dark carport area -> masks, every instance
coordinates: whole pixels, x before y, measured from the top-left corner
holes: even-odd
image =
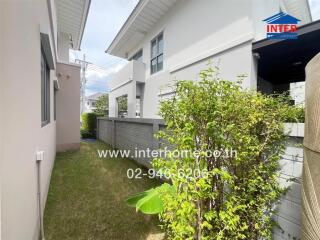
[[[305,81],[305,68],[307,64],[314,56],[320,52],[320,21],[316,21],[300,27],[297,29],[298,38],[293,40],[279,40],[265,39],[253,43],[253,54],[258,60],[258,90],[264,93],[269,94],[276,92],[279,93],[290,90],[290,83]]]

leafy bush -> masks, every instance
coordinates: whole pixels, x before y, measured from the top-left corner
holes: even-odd
[[[82,118],[81,135],[84,139],[85,137],[83,136],[95,137],[95,131],[97,118],[97,114],[95,113],[83,113],[81,117]]]
[[[82,138],[94,138],[95,136],[95,134],[85,129],[80,129],[81,137]]]
[[[304,123],[305,119],[305,110],[303,106],[301,105],[294,105],[294,101],[295,102],[290,95],[290,93],[291,92],[287,91],[281,94],[277,94],[277,93],[269,95],[270,96],[275,97],[273,98],[281,99],[282,102],[286,103],[286,108],[287,108],[285,117],[284,122],[297,123]]]
[[[285,121],[288,122],[297,122],[304,123],[305,121],[305,109],[303,107],[299,106],[293,106],[288,110],[287,115]]]
[[[160,219],[169,239],[186,239],[209,240],[213,239],[228,240],[247,239],[251,240],[266,239],[272,239],[274,206],[279,200],[285,189],[281,188],[278,181],[279,173],[279,161],[285,147],[286,137],[283,133],[283,123],[287,118],[288,111],[293,111],[292,106],[288,105],[284,96],[272,97],[253,91],[241,89],[240,81],[235,83],[219,79],[213,68],[200,72],[200,81],[179,81],[176,85],[176,96],[171,99],[161,103],[160,113],[167,125],[167,131],[159,132],[158,137],[166,141],[177,150],[186,150],[199,153],[197,157],[189,156],[176,157],[172,154],[164,158],[155,159],[152,164],[157,170],[169,175],[173,187],[169,190],[161,190],[151,191],[153,202],[157,199],[154,194],[159,194],[162,205],[153,203],[153,205],[162,206],[160,213]],[[148,191],[143,194],[135,195],[136,199],[127,199],[131,206],[135,201],[137,210],[143,204],[143,210],[147,209]],[[222,155],[218,156],[207,155],[208,151],[213,152],[218,149]],[[195,174],[195,172],[205,172],[206,174]]]

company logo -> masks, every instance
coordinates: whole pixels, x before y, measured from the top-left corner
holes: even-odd
[[[270,39],[297,39],[297,25],[300,20],[288,14],[281,12],[277,14],[263,20],[267,23],[266,29],[267,31],[267,38]]]

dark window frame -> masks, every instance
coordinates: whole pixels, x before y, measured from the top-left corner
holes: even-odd
[[[50,123],[50,91],[51,87],[50,74],[50,70],[46,57],[45,53],[43,48],[41,46],[41,126],[43,127]]]
[[[132,60],[141,61],[142,63],[143,59],[143,49],[139,49],[129,60],[130,61]]]
[[[150,55],[150,73],[151,75],[160,71],[163,70],[164,52],[163,54],[164,42],[163,32],[161,32],[154,38],[151,41],[150,50],[151,48]],[[156,52],[155,56],[154,54],[153,56],[153,46],[155,42]],[[162,41],[162,48],[160,52],[160,50],[159,43],[161,39]],[[153,65],[152,64],[155,60],[155,69],[153,69]],[[158,60],[162,58],[162,62]]]

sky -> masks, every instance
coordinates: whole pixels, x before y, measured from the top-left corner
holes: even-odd
[[[108,92],[107,82],[110,80],[112,74],[120,70],[124,66],[126,62],[120,58],[111,56],[111,55],[105,53],[105,51],[138,2],[138,0],[92,0],[82,41],[81,47],[81,51],[71,51],[70,58],[71,62],[75,59],[82,59],[84,53],[86,56],[86,61],[91,62],[87,69],[87,75],[86,96],[90,95],[97,92]]]
[[[82,59],[84,53],[86,56],[86,60],[93,64],[89,64],[86,76],[87,76],[86,96],[90,95],[97,92],[108,92],[108,82],[111,78],[112,74],[118,71],[126,64],[125,60],[106,54],[105,51],[131,12],[138,2],[138,0],[92,0],[88,16],[87,22],[82,41],[81,51],[71,51],[71,62],[75,59]],[[311,12],[314,20],[320,19],[320,0],[309,0]]]
[[[320,19],[320,0],[309,0],[309,4],[313,20],[314,21]]]

